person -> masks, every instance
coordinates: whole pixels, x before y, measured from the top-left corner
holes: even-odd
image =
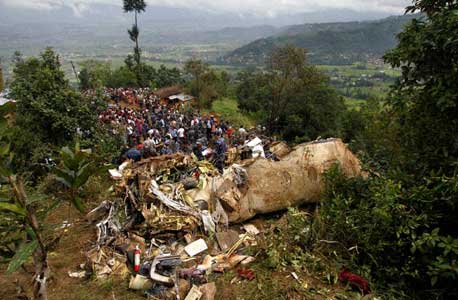
[[[130,148],[125,154],[125,157],[126,155],[127,159],[131,159],[136,162],[140,161],[142,157],[142,153],[138,150],[134,148]]]
[[[212,124],[210,119],[209,118],[206,122],[206,132],[207,140],[210,140],[211,138],[212,128]]]
[[[192,151],[199,161],[204,160],[204,158],[202,152],[202,143],[199,141],[193,146]]]
[[[182,127],[180,127],[177,131],[178,139],[180,143],[180,144],[184,144],[185,140],[185,129]]]
[[[218,135],[218,138],[215,145],[216,145],[215,150],[215,166],[222,175],[223,173],[225,159],[227,148],[226,143],[222,135]]]
[[[246,139],[247,133],[247,132],[243,126],[244,125],[241,125],[238,131],[240,136],[241,142],[242,143],[244,143]]]
[[[226,131],[226,133],[229,139],[231,138],[234,132],[233,128],[231,127],[233,126],[229,126]]]

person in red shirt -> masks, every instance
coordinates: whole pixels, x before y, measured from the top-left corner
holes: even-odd
[[[227,130],[226,129],[226,133],[229,139],[230,138],[231,138],[234,132],[233,128],[231,127],[233,126],[229,126]]]

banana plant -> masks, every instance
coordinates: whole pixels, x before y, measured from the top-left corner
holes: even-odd
[[[62,183],[68,190],[69,199],[72,203],[80,212],[84,212],[84,206],[79,195],[80,190],[85,183],[87,182],[93,171],[93,165],[90,159],[91,150],[81,150],[78,141],[72,151],[69,147],[63,147],[60,152],[60,156],[61,164],[53,169],[53,173],[56,175],[58,181]]]
[[[37,215],[36,208],[32,205],[26,192],[22,178],[14,173],[11,167],[11,162],[13,155],[10,151],[9,144],[0,143],[0,176],[3,183],[0,195],[5,197],[0,197],[0,211],[6,212],[14,221],[14,223],[22,224],[22,229],[27,233],[27,237],[16,250],[7,269],[7,274],[13,273],[27,261],[30,256],[33,256],[35,271],[35,279],[33,292],[35,299],[42,300],[47,300],[47,279],[49,278],[50,270],[48,265],[47,248],[44,241],[40,224]]]

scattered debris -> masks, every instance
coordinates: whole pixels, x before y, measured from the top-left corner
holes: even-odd
[[[129,289],[136,290],[146,290],[150,289],[153,285],[153,283],[150,279],[145,276],[137,274],[136,276],[131,278],[131,280],[129,284]]]
[[[201,299],[203,294],[202,293],[198,287],[194,285],[189,292],[185,299],[186,300],[199,300]]]
[[[357,288],[365,295],[370,293],[371,291],[369,284],[369,282],[364,278],[363,277],[350,272],[348,269],[344,268],[339,274],[339,280],[343,283],[347,283],[352,287]]]
[[[204,240],[203,239],[199,239],[199,240],[193,242],[185,247],[184,250],[190,257],[192,257],[208,249],[208,247]]]
[[[225,231],[216,233],[216,238],[220,247],[222,251],[225,251],[233,246],[239,239],[239,233],[233,230],[229,230]]]
[[[199,288],[202,293],[202,297],[201,300],[213,300],[215,299],[216,291],[216,284],[213,282],[202,285]]]
[[[72,272],[68,271],[68,273],[69,277],[74,278],[83,278],[87,276],[86,271]]]
[[[246,248],[257,244],[256,236],[260,234],[260,230],[252,224],[244,224],[242,232],[229,228],[230,224],[243,222],[259,214],[272,212],[303,203],[319,201],[323,186],[322,174],[335,163],[339,163],[344,174],[352,177],[361,173],[359,162],[340,140],[333,139],[305,144],[289,149],[286,144],[271,145],[270,151],[275,150],[275,159],[269,159],[269,150],[264,151],[261,138],[254,138],[247,144],[254,158],[242,161],[235,150],[230,167],[221,175],[212,163],[179,153],[149,158],[136,162],[123,163],[118,169],[109,170],[114,182],[113,192],[119,197],[110,201],[104,201],[87,215],[87,219],[97,227],[97,239],[91,250],[87,252],[87,266],[100,281],[113,276],[130,277],[129,289],[141,291],[157,299],[215,300],[216,284],[208,282],[211,274],[222,273],[238,267],[236,280],[244,279],[252,281],[255,277],[255,271],[245,268],[256,259],[246,253]],[[79,276],[87,271],[73,273],[69,276]],[[299,280],[297,274],[292,273],[293,278]]]
[[[251,234],[254,235],[258,235],[260,232],[257,227],[252,224],[244,224],[243,227],[246,232]]]
[[[243,279],[246,279],[250,281],[254,280],[255,276],[256,278],[254,271],[250,269],[238,269],[237,272],[238,276]]]

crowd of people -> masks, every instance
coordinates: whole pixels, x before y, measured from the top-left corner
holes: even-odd
[[[122,102],[128,105],[133,106],[146,107],[147,105],[151,106],[160,99],[154,94],[150,88],[112,88],[106,87],[101,90],[90,89],[85,91],[83,94],[88,97],[93,97],[98,96],[98,93],[101,93],[102,98],[110,100],[117,105],[118,105]]]
[[[213,161],[216,167],[222,172],[228,148],[244,144],[250,137],[250,133],[241,125],[236,131],[232,126],[212,115],[203,115],[190,111],[179,111],[170,106],[160,104],[160,99],[147,93],[145,89],[139,91],[132,89],[106,89],[105,98],[112,100],[107,110],[100,113],[99,121],[109,127],[113,134],[121,136],[125,145],[121,153],[120,159],[130,159],[137,161],[144,158],[181,152],[188,154],[193,153],[199,160],[206,159]],[[142,99],[148,99],[141,105],[135,101],[131,102],[139,104],[135,107],[128,105],[119,105],[122,101],[130,103],[128,99],[133,95],[137,96],[142,95]]]

